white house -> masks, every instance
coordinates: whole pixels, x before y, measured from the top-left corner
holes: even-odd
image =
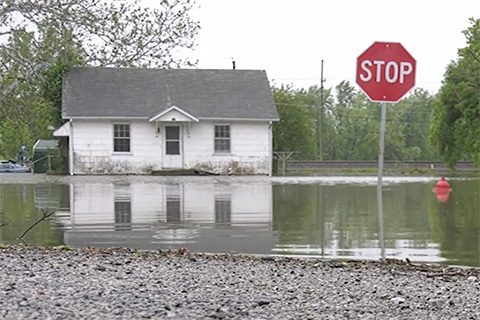
[[[70,70],[63,80],[62,117],[66,123],[54,132],[56,136],[69,138],[69,174],[145,174],[157,170],[180,169],[196,169],[219,174],[272,174],[272,122],[279,120],[265,71],[254,70],[145,69],[80,67]]]

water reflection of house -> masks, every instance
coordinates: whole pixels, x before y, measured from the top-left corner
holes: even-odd
[[[111,246],[131,247],[143,249],[155,249],[187,247],[193,251],[266,253],[275,246],[276,240],[271,231],[272,211],[272,188],[270,184],[200,183],[161,184],[155,183],[109,184],[102,183],[91,184],[71,184],[71,211],[69,220],[61,219],[62,223],[67,224],[64,237],[66,245],[107,247]]]
[[[61,186],[53,184],[38,184],[40,185],[35,185],[33,190],[34,194],[33,193],[34,199],[34,207],[41,209],[56,209],[60,207],[61,198],[62,194],[61,190]]]

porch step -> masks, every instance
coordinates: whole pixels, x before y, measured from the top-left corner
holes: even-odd
[[[150,174],[157,176],[180,176],[199,175],[213,175],[215,174],[204,171],[192,169],[165,169],[163,170],[155,170]]]

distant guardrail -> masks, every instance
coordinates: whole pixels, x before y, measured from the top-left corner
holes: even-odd
[[[290,160],[286,162],[287,170],[296,169],[343,169],[374,168],[378,167],[378,161],[311,161]],[[396,168],[401,169],[425,169],[444,170],[448,170],[445,166],[443,162],[437,161],[398,161],[388,160],[384,162],[384,169],[394,169]],[[455,165],[455,170],[480,170],[480,168],[474,167],[473,162],[461,161]]]

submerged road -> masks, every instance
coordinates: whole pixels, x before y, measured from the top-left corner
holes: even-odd
[[[182,250],[175,252],[144,252],[128,250],[95,249],[75,250],[7,247],[0,250],[0,319],[7,319],[480,319],[480,282],[478,269],[469,269],[422,265],[393,260],[379,262],[306,260],[289,258],[194,254]]]

